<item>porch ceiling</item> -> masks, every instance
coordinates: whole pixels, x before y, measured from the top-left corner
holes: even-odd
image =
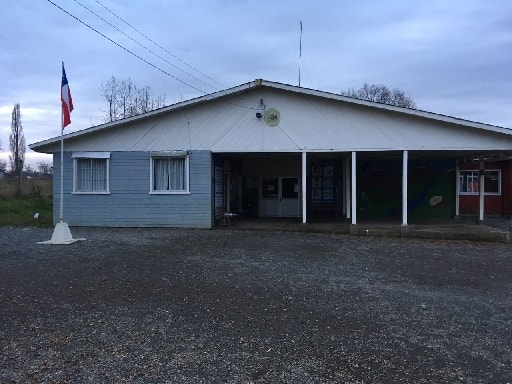
[[[506,151],[409,151],[409,158],[451,158],[466,162],[478,161],[480,158],[486,161],[493,161],[508,160],[512,159],[512,152]],[[225,158],[238,159],[262,159],[269,160],[276,159],[284,160],[288,159],[301,160],[302,152],[230,152],[224,153],[220,152]],[[361,151],[357,152],[357,158],[402,158],[404,151]],[[308,160],[315,159],[319,160],[336,158],[350,158],[351,152],[326,151],[326,152],[306,152]]]

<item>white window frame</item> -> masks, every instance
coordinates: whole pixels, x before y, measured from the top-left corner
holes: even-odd
[[[72,152],[73,166],[73,194],[90,194],[101,195],[110,194],[110,152]],[[77,159],[84,159],[88,160],[97,159],[105,159],[106,163],[106,190],[96,191],[83,191],[77,190]]]
[[[161,151],[157,152],[150,152],[150,194],[167,195],[177,195],[190,194],[189,155],[188,151]],[[184,180],[185,188],[182,190],[154,190],[154,159],[163,159],[165,158],[175,158],[184,159]]]
[[[484,171],[485,173],[490,172],[496,172],[498,175],[498,192],[489,192],[485,191],[485,182],[484,185],[484,195],[492,195],[497,196],[501,195],[501,169],[485,169]],[[470,176],[477,178],[479,183],[480,170],[470,169],[461,169],[458,176],[460,181],[460,189],[463,185],[461,178],[463,175],[463,173],[468,173],[472,172],[474,174]],[[478,190],[471,192],[467,192],[459,191],[459,195],[479,195],[479,191]]]

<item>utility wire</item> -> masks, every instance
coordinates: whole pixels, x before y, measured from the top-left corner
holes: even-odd
[[[181,59],[153,40],[138,29],[119,16],[103,4],[99,0],[95,0],[97,4],[98,4],[114,16],[131,28],[146,39],[171,56],[175,59],[191,69],[224,88],[227,86],[217,81],[203,72]]]
[[[163,69],[152,63],[143,58],[122,45],[113,40],[93,27],[86,23],[63,8],[55,3],[51,0],[46,0],[50,3],[62,11],[101,36],[140,60],[157,70],[172,78],[193,89],[207,95],[208,93],[203,90],[198,88],[175,76],[169,73]],[[255,110],[259,110],[262,109],[258,107],[256,108],[242,105],[232,102],[227,102],[226,104],[241,108]],[[74,0],[78,3],[80,3],[76,0]]]
[[[98,34],[104,38],[108,40],[120,48],[157,70],[172,78],[189,87],[204,94],[208,94],[203,90],[198,88],[175,76],[154,64],[148,61],[127,48],[113,40],[93,27],[83,21],[58,5],[51,0],[47,0],[48,2],[76,20]]]
[[[155,52],[122,31],[101,16],[96,13],[78,0],[73,0],[78,4],[104,22],[138,45],[146,50],[164,61],[173,67],[187,75],[209,87],[214,89],[218,89],[217,88],[209,84],[190,73],[172,63],[165,58],[156,53]]]

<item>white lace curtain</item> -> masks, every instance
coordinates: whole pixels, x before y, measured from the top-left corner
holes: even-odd
[[[97,191],[106,191],[107,179],[106,175],[107,171],[106,166],[107,161],[104,159],[89,158],[91,159],[77,159],[76,170],[77,170],[76,181],[76,190],[84,192]]]
[[[181,191],[185,190],[185,158],[171,158],[155,158],[153,163],[154,175],[154,185],[153,187],[155,191],[159,190],[168,191]]]

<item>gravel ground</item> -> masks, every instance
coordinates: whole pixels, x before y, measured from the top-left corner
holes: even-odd
[[[496,217],[486,217],[483,223],[487,226],[494,227],[498,229],[512,232],[512,218]],[[461,217],[460,222],[470,223],[474,224],[477,220],[477,217]]]
[[[28,229],[0,228],[0,383],[512,383],[512,244],[361,237],[341,235],[229,230],[122,229],[72,228],[73,237],[87,240],[70,245],[40,245],[35,242],[50,239],[53,229]]]

